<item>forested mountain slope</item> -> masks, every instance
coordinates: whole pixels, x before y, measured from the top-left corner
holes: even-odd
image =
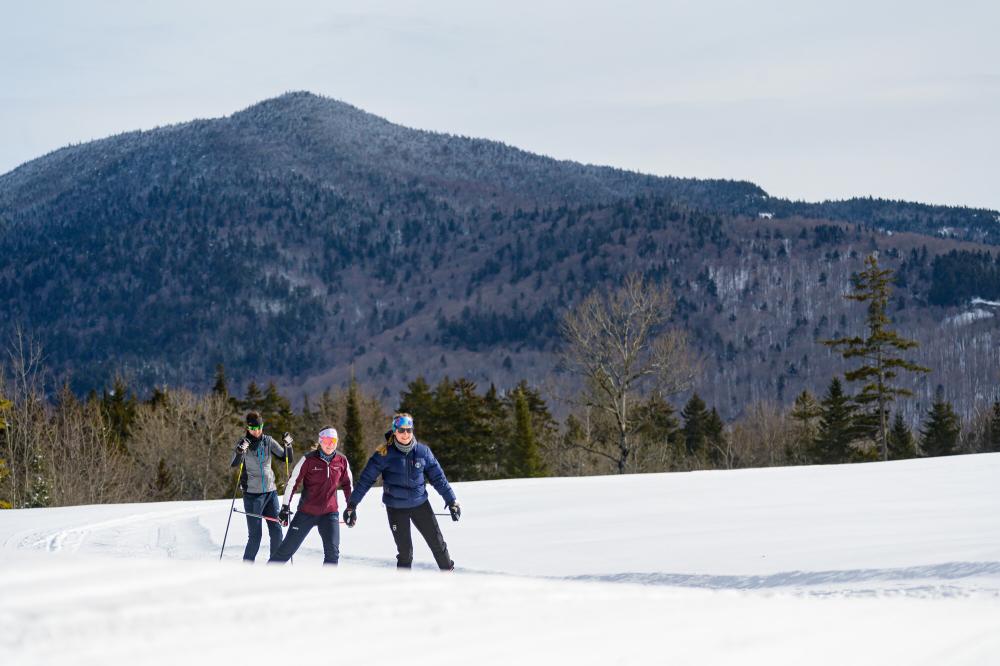
[[[671,286],[678,301],[675,324],[686,327],[707,362],[699,387],[724,413],[738,412],[749,399],[789,400],[803,385],[818,391],[842,365],[815,341],[855,330],[863,313],[841,299],[864,255],[878,248],[887,266],[902,270],[893,315],[905,333],[925,343],[917,358],[939,371],[918,388],[925,396],[951,372],[961,399],[996,385],[992,315],[964,325],[944,323],[967,303],[933,300],[939,252],[990,249],[955,239],[995,241],[996,212],[872,200],[804,205],[773,198],[752,183],[658,177],[550,159],[494,142],[405,129],[338,101],[294,92],[223,118],[136,132],[60,149],[0,177],[0,335],[20,325],[45,345],[48,363],[82,389],[101,385],[118,370],[140,383],[207,384],[216,363],[224,363],[232,379],[277,378],[284,386],[316,391],[346,379],[351,362],[363,382],[394,396],[404,380],[450,374],[503,385],[524,377],[537,382],[553,374],[559,314],[593,289],[610,289],[632,270]]]

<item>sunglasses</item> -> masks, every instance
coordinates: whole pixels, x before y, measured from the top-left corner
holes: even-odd
[[[413,428],[411,427],[403,427],[395,429],[397,430],[395,431],[399,433],[404,433],[404,434],[413,432]]]
[[[319,440],[321,443],[328,444],[332,444],[330,443],[336,444],[338,441],[338,439],[334,437],[320,437]]]
[[[263,426],[259,425],[260,426],[247,426],[247,430],[252,431],[258,431],[262,430]]]

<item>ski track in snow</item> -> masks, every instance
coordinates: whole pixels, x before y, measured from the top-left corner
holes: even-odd
[[[763,576],[699,575],[660,573],[626,573],[570,576],[564,579],[702,588],[717,590],[766,590],[787,589],[794,592],[822,596],[871,596],[882,595],[928,597],[938,596],[947,597],[980,595],[1000,598],[1000,562],[951,562],[935,565],[887,569],[873,569],[818,571],[792,571]],[[910,585],[917,581],[943,581],[969,581],[973,586],[934,584]],[[891,583],[902,582],[902,586],[866,587],[854,587],[860,583]],[[820,590],[810,590],[809,587],[824,587]]]
[[[128,539],[116,538],[129,532],[131,527],[143,532],[155,525],[162,536],[152,548],[163,550],[170,557],[176,557],[179,551],[174,533],[180,529],[190,536],[198,532],[196,515],[203,512],[199,509],[187,508],[167,511],[153,511],[50,531],[41,530],[17,533],[4,541],[4,548],[31,550],[45,550],[51,552],[78,552],[86,541],[95,541],[95,535],[100,537],[95,545],[98,550],[105,547],[110,553],[121,554],[121,543],[128,543]],[[193,558],[203,555],[203,550],[192,551],[191,547],[196,541],[190,540],[181,550],[190,553]],[[203,530],[202,546],[211,544],[207,530]],[[178,516],[187,518],[178,524]]]

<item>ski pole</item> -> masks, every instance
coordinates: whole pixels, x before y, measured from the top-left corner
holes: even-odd
[[[239,487],[239,480],[242,474],[243,464],[243,460],[242,457],[236,479],[236,485],[234,491],[231,509],[235,512],[235,502]],[[232,512],[228,515],[227,524],[222,545],[220,552],[220,562],[222,559],[232,516]]]
[[[260,514],[247,512],[239,510],[233,507],[232,512],[258,518],[281,524],[280,520],[276,518]]]
[[[286,471],[286,488],[287,490],[287,485],[290,480],[289,476],[288,459],[288,449],[291,445],[287,442],[291,438],[288,432],[285,432],[283,436],[283,441],[286,442],[286,449],[284,459]],[[290,562],[293,566],[294,562],[292,555],[288,558]]]
[[[246,512],[233,508],[233,512],[238,513],[252,517],[255,517],[274,522],[281,523],[278,519],[260,514]],[[338,522],[343,525],[345,521],[341,520]]]

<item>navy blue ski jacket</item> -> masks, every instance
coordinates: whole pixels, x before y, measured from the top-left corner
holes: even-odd
[[[428,446],[415,441],[413,449],[405,454],[392,444],[381,447],[371,456],[361,474],[351,494],[350,504],[355,506],[359,504],[365,495],[381,474],[383,480],[383,503],[390,508],[413,508],[422,504],[429,499],[425,485],[428,480],[449,505],[457,500],[441,467]]]

